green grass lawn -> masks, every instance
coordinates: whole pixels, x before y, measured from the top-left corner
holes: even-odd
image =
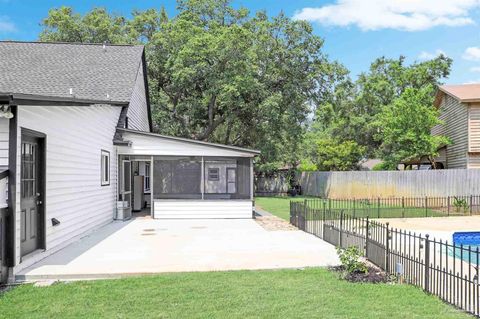
[[[277,216],[288,221],[290,214],[289,210],[290,208],[289,204],[291,200],[298,201],[302,201],[305,199],[315,199],[311,197],[304,197],[300,196],[296,197],[255,197],[255,205]],[[378,211],[374,202],[369,209],[366,206],[362,201],[358,201],[355,211],[351,210],[353,201],[345,201],[331,200],[332,210],[339,211],[343,210],[350,215],[354,215],[357,217],[365,217],[378,218]],[[403,213],[403,217],[437,217],[446,216],[446,212],[440,212],[430,209],[429,208],[426,212],[424,208],[406,208]],[[402,207],[380,206],[380,218],[398,218],[402,217]],[[351,209],[341,208],[343,204]],[[323,209],[320,205],[318,209],[322,210]]]
[[[290,217],[290,208],[289,204],[291,200],[296,200],[300,201],[306,198],[301,196],[295,197],[282,197],[255,197],[255,205],[268,212],[272,214],[288,221]]]
[[[434,319],[471,317],[409,285],[366,284],[353,284],[337,279],[337,275],[321,267],[303,270],[253,271],[190,273],[169,274],[112,280],[74,282],[56,284],[49,287],[38,288],[31,285],[24,285],[0,295],[0,318],[6,318],[262,318],[411,318]]]

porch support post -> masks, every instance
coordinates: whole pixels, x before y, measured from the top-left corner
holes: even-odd
[[[253,158],[250,158],[250,197],[253,202],[254,199],[254,171],[253,162]]]
[[[154,174],[153,176],[154,168],[154,158],[152,155],[150,159],[151,160],[150,167],[150,194],[151,208],[150,206],[151,216],[153,219],[154,215]]]
[[[205,170],[204,163],[204,158],[202,155],[201,160],[201,199],[204,200],[205,182],[205,178],[204,174]]]

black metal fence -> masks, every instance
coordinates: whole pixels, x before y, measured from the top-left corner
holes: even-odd
[[[309,209],[319,210],[323,212],[328,211],[341,211],[355,217],[385,218],[426,217],[456,216],[467,215],[480,214],[480,196],[476,195],[470,196],[427,197],[409,198],[411,197],[391,198],[349,199],[333,199],[313,198],[304,200]]]
[[[480,317],[480,287],[479,280],[480,254],[479,247],[459,245],[445,241],[433,239],[426,235],[390,227],[388,223],[383,224],[363,217],[355,217],[342,211],[320,209],[316,206],[310,206],[309,203],[318,204],[314,201],[295,202],[290,203],[290,222],[302,230],[321,238],[338,247],[347,248],[355,245],[367,259],[392,275],[397,276],[400,281],[415,285],[451,304],[479,317]]]

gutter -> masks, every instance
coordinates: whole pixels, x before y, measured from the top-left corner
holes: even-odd
[[[123,106],[127,105],[130,103],[127,101],[103,100],[93,99],[88,99],[72,97],[66,97],[48,96],[28,94],[16,93],[0,93],[0,100],[8,100],[9,104],[22,105],[73,105],[83,105],[87,106],[95,104],[105,104]]]

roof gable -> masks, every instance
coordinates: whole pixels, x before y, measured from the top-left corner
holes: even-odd
[[[82,44],[70,43],[11,42],[10,42],[0,42],[0,94],[25,94],[36,96],[104,101],[129,102],[131,97],[137,73],[141,65],[143,53],[143,46],[125,45]],[[71,88],[73,94],[69,93]]]
[[[439,106],[444,95],[447,94],[455,98],[463,103],[476,102],[480,102],[480,84],[463,84],[461,85],[445,85],[439,86],[435,100],[435,106]]]

